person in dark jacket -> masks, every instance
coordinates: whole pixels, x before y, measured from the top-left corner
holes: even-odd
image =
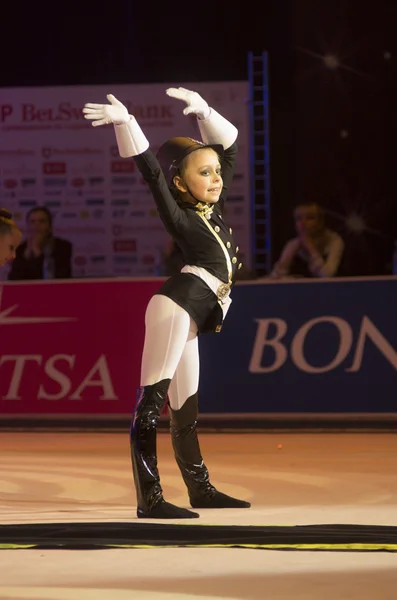
[[[17,248],[16,257],[12,264],[8,279],[13,280],[66,279],[72,277],[72,244],[68,241],[54,236],[52,230],[52,213],[43,205],[31,208],[27,215],[27,239]]]
[[[184,260],[183,269],[166,280],[149,302],[145,319],[146,328],[141,371],[141,382],[131,428],[131,454],[138,506],[137,518],[197,518],[199,514],[164,501],[157,467],[156,438],[157,424],[168,397],[170,406],[171,436],[176,460],[188,490],[190,503],[193,508],[248,508],[251,503],[222,494],[210,483],[208,470],[202,459],[197,434],[199,364],[198,333],[219,332],[231,302],[230,294],[239,265],[238,252],[231,230],[223,221],[223,208],[233,176],[236,153],[237,129],[206,102],[198,93],[182,88],[169,88],[166,94],[187,103],[184,114],[195,113],[203,142],[185,137],[172,138],[163,144],[155,156],[149,148],[149,143],[135,118],[128,114],[127,108],[112,95],[107,95],[110,105],[87,103],[83,111],[95,126],[113,123],[120,155],[124,157],[132,157],[151,191],[163,224],[180,249]]]

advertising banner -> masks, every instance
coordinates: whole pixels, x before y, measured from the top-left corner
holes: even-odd
[[[137,119],[154,151],[170,137],[187,136],[200,139],[196,116],[183,116],[185,104],[167,96],[165,90],[171,86],[181,86],[198,91],[217,110],[236,125],[239,131],[239,151],[234,181],[230,189],[225,218],[233,230],[245,266],[250,267],[250,232],[248,83],[244,81],[231,82],[146,84],[142,85],[82,86],[44,88],[27,88],[3,89],[0,104],[0,205],[11,210],[23,231],[28,210],[37,205],[46,205],[54,215],[54,234],[74,243],[73,272],[74,277],[154,276],[161,273],[162,254],[169,241],[147,186],[137,170],[133,159],[124,159],[119,156],[113,125],[94,128],[83,116],[82,109],[86,102],[107,103],[106,94],[113,93]],[[0,280],[7,277],[7,269],[0,270]]]
[[[375,279],[308,280],[285,282],[248,283],[236,286],[233,295],[233,302],[221,335],[201,338],[201,367],[200,406],[203,413],[314,413],[391,413],[397,411],[397,318],[396,313],[397,277]]]
[[[33,284],[5,284],[0,287],[0,414],[28,415],[33,414],[74,415],[113,414],[129,414],[134,407],[137,386],[140,382],[140,365],[144,334],[144,318],[147,302],[160,285],[160,280],[135,282],[120,280],[84,281],[65,283],[42,282]]]
[[[397,320],[396,315],[397,277],[390,278],[291,282],[239,283],[233,288],[233,300],[221,333],[200,335],[200,414],[340,414],[397,413]],[[131,280],[121,278],[67,282],[7,283],[0,286],[0,415],[130,415],[135,403],[136,389],[139,384],[145,310],[150,297],[161,286],[162,279]]]

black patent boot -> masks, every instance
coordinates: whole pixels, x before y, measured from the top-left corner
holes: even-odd
[[[202,458],[197,435],[198,397],[197,393],[187,399],[182,408],[178,410],[170,409],[170,423],[172,442],[176,460],[187,488],[191,506],[195,508],[250,508],[250,503],[242,500],[236,499],[220,492],[210,483],[208,470]]]
[[[168,389],[170,382],[168,378],[155,384],[142,387],[138,389],[138,395],[130,430],[130,443],[133,472],[137,496],[137,518],[170,519],[191,518],[200,517],[197,513],[176,506],[164,501],[157,464],[157,448],[156,439],[158,422],[163,408],[166,402]]]

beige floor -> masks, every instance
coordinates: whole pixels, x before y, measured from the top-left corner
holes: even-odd
[[[204,599],[335,600],[397,600],[397,553],[312,552],[227,549],[166,548],[137,550],[124,549],[80,551],[56,550],[0,550],[0,599],[119,600],[134,598],[160,600]],[[397,436],[393,434],[256,434],[201,434],[201,445],[214,482],[221,490],[252,500],[251,510],[201,511],[200,523],[270,525],[343,524],[397,525]],[[52,433],[0,433],[0,523],[39,523],[59,521],[135,521],[135,503],[128,452],[128,434]],[[187,497],[173,459],[168,434],[159,434],[159,462],[166,499],[187,507]]]

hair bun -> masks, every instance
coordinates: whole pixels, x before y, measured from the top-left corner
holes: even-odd
[[[12,220],[12,213],[8,210],[4,208],[0,208],[0,217],[7,219]]]

